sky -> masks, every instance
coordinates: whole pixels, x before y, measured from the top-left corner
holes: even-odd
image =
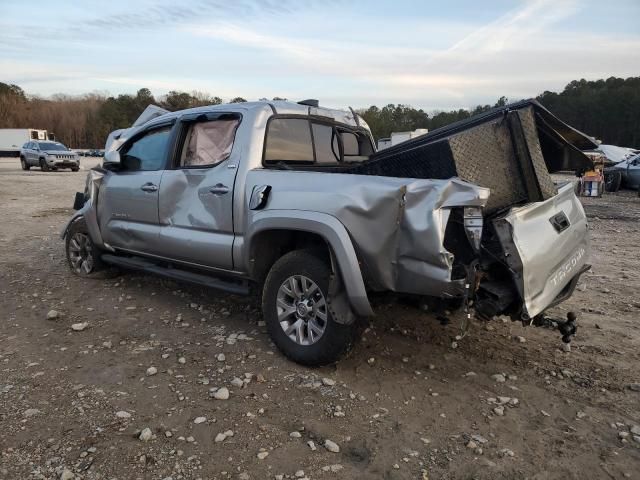
[[[546,90],[559,91],[572,79],[640,76],[640,0],[362,0],[29,0],[0,0],[0,82],[19,84],[28,94],[47,96],[57,93],[78,94],[97,91],[110,94],[133,93],[145,86],[158,96],[172,90],[205,92],[228,100],[239,95],[249,100],[279,96],[294,100],[317,98],[323,106],[358,108],[399,102],[432,111],[493,103],[503,94],[513,101],[534,96]]]

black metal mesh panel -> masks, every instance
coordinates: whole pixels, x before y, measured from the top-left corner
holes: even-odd
[[[353,167],[349,171],[356,174],[385,176],[409,178],[446,179],[457,176],[452,154],[448,141],[442,140],[433,143],[413,146],[402,151],[382,152],[375,154],[366,162]]]
[[[529,152],[541,191],[542,195],[545,200],[554,196],[557,194],[557,189],[549,172],[544,159],[542,152],[535,119],[535,114],[533,106],[528,108],[519,110],[518,113]]]

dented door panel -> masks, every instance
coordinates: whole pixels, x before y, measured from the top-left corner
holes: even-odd
[[[214,167],[193,169],[188,168],[165,171],[160,188],[159,208],[160,230],[159,247],[164,257],[191,263],[229,270],[233,270],[232,251],[234,235],[232,210],[233,206],[233,186],[236,168],[228,168],[228,160]]]

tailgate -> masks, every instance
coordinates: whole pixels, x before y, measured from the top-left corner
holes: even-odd
[[[589,251],[588,226],[583,207],[574,192],[573,184],[569,183],[560,188],[557,195],[545,201],[514,208],[505,216],[493,221],[498,232],[510,267],[514,271],[519,292],[524,301],[523,312],[531,318],[545,310],[559,295],[575,276],[582,272],[588,260]]]

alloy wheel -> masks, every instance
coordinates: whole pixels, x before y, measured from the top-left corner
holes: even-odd
[[[278,320],[282,329],[291,340],[300,345],[306,346],[314,344],[321,338],[325,331],[328,319],[327,303],[323,293],[317,284],[309,278],[303,275],[294,275],[289,277],[283,282],[278,291],[276,304]]]

